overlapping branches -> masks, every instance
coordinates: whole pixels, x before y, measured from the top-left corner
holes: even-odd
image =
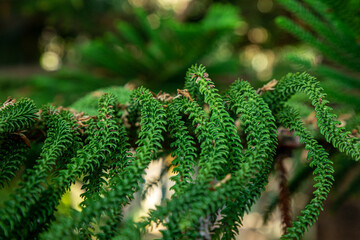
[[[25,159],[28,140],[20,138],[19,131],[30,128],[34,132],[47,131],[39,159],[35,160],[33,167],[25,171],[18,188],[0,211],[0,237],[11,239],[34,238],[53,239],[95,238],[102,239],[138,239],[146,232],[149,226],[163,224],[162,234],[164,239],[234,239],[244,216],[259,198],[264,190],[276,156],[277,139],[276,128],[282,126],[294,131],[309,152],[308,159],[314,171],[315,188],[313,198],[290,228],[286,229],[285,239],[299,238],[316,221],[333,182],[333,168],[327,154],[304,127],[296,111],[285,105],[290,96],[302,91],[308,95],[315,109],[321,134],[339,150],[359,160],[359,141],[342,128],[325,100],[325,95],[315,79],[306,74],[290,74],[283,78],[273,90],[260,96],[246,81],[236,81],[224,95],[220,95],[204,67],[195,65],[191,67],[186,75],[185,89],[172,98],[169,94],[157,95],[142,87],[133,91],[127,104],[111,93],[101,92],[97,111],[94,107],[95,94],[74,105],[79,110],[82,104],[91,115],[48,106],[42,109],[39,124],[33,126],[36,110],[31,101],[26,99],[18,102],[9,99],[0,110],[0,118],[1,170],[0,183],[7,182]],[[174,159],[169,167],[175,173],[172,177],[174,194],[138,223],[123,218],[123,207],[129,204],[144,183],[145,170],[153,159],[157,159],[160,152],[167,154],[172,153]],[[84,189],[82,211],[74,211],[69,215],[55,218],[54,214],[62,196],[77,181],[82,181]],[[114,91],[118,96],[122,91]],[[241,125],[234,124],[237,119]],[[242,147],[241,134],[244,141]]]
[[[45,190],[45,186],[47,183],[46,179],[55,164],[57,159],[65,153],[66,149],[70,147],[74,140],[76,133],[72,127],[71,118],[71,114],[67,112],[60,113],[52,107],[45,107],[42,112],[42,117],[46,125],[48,125],[47,137],[42,148],[42,152],[33,169],[30,169],[24,174],[19,186],[14,195],[12,195],[12,199],[5,202],[6,207],[1,209],[0,219],[1,223],[1,235],[7,237],[24,237],[19,229],[24,225],[18,225],[22,222],[20,220],[27,217],[30,211],[31,205],[35,204],[41,198],[41,193]],[[13,216],[19,216],[16,218]]]
[[[316,111],[317,124],[321,133],[329,143],[330,143],[336,148],[350,156],[358,162],[360,159],[360,142],[358,138],[352,137],[350,132],[346,131],[344,127],[340,126],[340,122],[335,114],[331,112],[331,107],[327,106],[328,101],[325,99],[326,95],[315,78],[306,73],[299,73],[293,74],[289,73],[280,80],[275,90],[267,94],[264,98],[269,105],[274,115],[275,115],[282,111],[287,100],[297,93],[305,93],[309,98]]]

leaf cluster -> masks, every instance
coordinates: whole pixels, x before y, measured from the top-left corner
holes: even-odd
[[[90,239],[140,239],[151,226],[163,224],[162,235],[164,239],[234,239],[240,227],[244,216],[258,200],[265,189],[277,155],[278,136],[277,129],[281,126],[287,128],[298,136],[308,152],[308,160],[314,176],[314,188],[313,197],[300,214],[284,232],[283,239],[299,239],[317,219],[334,181],[334,170],[329,155],[304,126],[296,110],[287,105],[289,98],[298,93],[304,93],[309,97],[316,112],[317,124],[326,141],[355,160],[360,160],[360,141],[342,127],[329,106],[324,92],[315,78],[305,73],[289,74],[282,78],[272,91],[259,94],[247,81],[236,80],[225,93],[220,95],[204,66],[193,65],[186,74],[185,89],[181,90],[174,96],[165,93],[155,94],[143,87],[135,88],[127,100],[123,91],[113,89],[99,92],[100,98],[93,94],[75,103],[77,111],[61,107],[43,106],[36,116],[35,106],[27,99],[0,108],[0,123],[2,127],[0,151],[4,152],[1,162],[2,184],[8,182],[25,159],[26,145],[22,139],[13,136],[16,131],[26,129],[45,134],[40,155],[32,167],[25,170],[17,187],[0,210],[0,238],[11,239]],[[172,169],[173,195],[164,201],[138,222],[123,217],[123,210],[135,197],[145,183],[144,174],[150,163],[166,153],[174,158],[166,169]],[[57,216],[56,210],[62,197],[76,181],[82,182],[84,191],[81,211],[72,210],[69,215]],[[94,103],[98,98],[98,108],[94,111]],[[83,106],[87,113],[79,112]],[[38,118],[38,123],[34,125],[34,118]]]

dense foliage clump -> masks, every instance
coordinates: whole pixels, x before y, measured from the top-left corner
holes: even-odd
[[[315,183],[313,197],[295,221],[285,229],[283,239],[298,239],[317,219],[334,181],[332,162],[329,155],[304,126],[298,113],[286,103],[292,95],[302,92],[308,96],[316,112],[317,124],[321,133],[328,142],[357,161],[360,159],[360,141],[340,126],[336,116],[327,105],[325,94],[316,79],[305,73],[288,74],[277,83],[273,82],[256,92],[247,81],[236,80],[227,91],[220,94],[203,66],[194,65],[188,70],[184,89],[175,96],[164,93],[155,94],[142,86],[132,91],[121,88],[109,88],[100,90],[80,100],[70,108],[56,107],[47,105],[38,110],[30,99],[23,99],[17,102],[12,99],[7,100],[0,109],[1,187],[7,184],[24,163],[28,166],[22,174],[18,185],[0,211],[0,238],[9,239],[41,238],[46,239],[88,239],[95,236],[100,239],[140,239],[150,226],[162,224],[166,228],[162,232],[164,239],[234,238],[240,227],[243,217],[259,198],[268,182],[268,177],[278,156],[277,149],[278,141],[276,129],[282,126],[294,132],[308,151],[309,164],[313,171]],[[172,177],[174,194],[139,222],[124,219],[122,209],[129,204],[144,183],[144,173],[149,164],[161,155],[171,153],[174,158],[169,167],[175,173]],[[82,179],[85,191],[81,205],[82,211],[72,211],[70,216],[55,217],[55,213],[62,196],[77,179]],[[27,160],[34,144],[41,145],[40,157],[30,164]],[[93,106],[98,100],[98,107]]]

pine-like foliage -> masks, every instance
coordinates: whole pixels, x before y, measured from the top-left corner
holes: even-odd
[[[107,32],[102,38],[90,41],[81,48],[82,62],[91,68],[99,69],[121,80],[128,81],[135,79],[141,79],[148,86],[155,88],[165,87],[168,83],[181,85],[182,77],[187,67],[195,61],[206,62],[215,74],[228,74],[232,72],[236,72],[239,66],[234,55],[224,58],[212,57],[218,53],[220,44],[224,39],[235,41],[233,33],[240,24],[239,12],[234,6],[216,3],[210,6],[201,20],[196,22],[175,20],[167,16],[162,18],[162,14],[156,15],[156,23],[149,18],[149,14],[140,8],[128,9],[121,20],[115,24],[113,32]],[[132,23],[128,23],[130,18]]]
[[[360,34],[359,28],[360,26],[360,18],[358,12],[360,5],[359,1],[324,0],[306,0],[302,1],[294,0],[277,0],[288,9],[293,12],[296,17],[302,20],[305,26],[300,26],[293,21],[285,17],[279,17],[277,20],[278,24],[302,40],[311,44],[323,54],[330,59],[335,62],[358,72],[360,67],[360,47],[357,40]]]
[[[302,66],[308,71],[312,71],[322,78],[323,82],[322,85],[332,99],[340,103],[344,103],[359,111],[359,103],[360,99],[355,89],[360,90],[360,84],[359,78],[360,70],[360,46],[359,42],[360,32],[360,1],[326,0],[278,0],[279,3],[292,13],[292,18],[281,16],[276,19],[278,25],[295,36],[303,42],[309,44],[315,48],[320,55],[315,61],[311,61],[292,54],[288,56],[289,60]]]
[[[37,117],[36,113],[37,111],[34,102],[28,99],[22,99],[18,102],[14,99],[9,98],[0,108],[0,187],[2,187],[9,182],[26,158],[26,153],[29,148],[25,145],[29,145],[27,138],[23,132],[32,126],[33,126]]]
[[[17,103],[16,100],[9,98],[3,105],[0,109],[0,133],[2,134],[7,133],[11,133],[23,130],[28,128],[32,126],[34,122],[35,118],[37,118],[36,113],[36,108],[32,100],[26,99],[22,99]]]
[[[259,198],[266,186],[277,155],[277,128],[281,126],[287,128],[300,138],[308,153],[309,166],[313,169],[314,187],[313,197],[298,217],[284,232],[283,239],[299,239],[317,219],[322,209],[323,203],[334,182],[332,162],[329,155],[304,126],[298,113],[287,104],[288,98],[300,92],[307,94],[315,109],[320,132],[329,143],[357,161],[360,159],[360,141],[338,126],[337,116],[331,112],[323,90],[315,79],[306,73],[289,74],[279,81],[274,90],[259,94],[247,81],[237,80],[224,94],[220,95],[204,66],[194,65],[186,73],[185,89],[178,91],[176,97],[165,93],[155,94],[142,87],[131,92],[118,88],[104,89],[91,94],[73,105],[76,110],[61,107],[45,106],[38,113],[30,100],[25,99],[18,102],[9,99],[0,110],[1,173],[0,178],[2,185],[7,184],[16,171],[28,158],[26,151],[30,143],[42,144],[40,156],[24,170],[16,188],[0,208],[0,239],[141,239],[150,226],[163,224],[162,235],[164,239],[234,239],[241,225],[242,220]],[[123,208],[131,202],[144,184],[145,171],[151,162],[160,156],[172,154],[173,160],[165,169],[172,169],[173,195],[138,222],[123,217]],[[56,211],[62,197],[76,180],[82,182],[84,191],[81,211],[72,210],[69,215],[59,215]],[[32,133],[28,140],[21,130],[27,130]],[[93,107],[98,100],[98,107]]]

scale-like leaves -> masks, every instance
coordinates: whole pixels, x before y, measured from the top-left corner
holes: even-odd
[[[129,103],[124,104],[120,89],[115,90],[121,99],[110,93],[101,92],[97,111],[93,106],[99,95],[90,95],[79,101],[77,107],[78,111],[83,107],[87,113],[47,106],[41,109],[39,121],[35,124],[37,110],[28,98],[17,102],[10,98],[0,109],[0,185],[8,183],[27,157],[26,153],[33,141],[42,145],[40,156],[23,174],[17,188],[5,203],[5,208],[0,209],[0,238],[9,239],[41,238],[46,239],[140,239],[149,226],[162,224],[165,228],[162,232],[164,239],[221,239],[235,239],[244,216],[256,202],[264,190],[276,156],[277,139],[276,128],[282,126],[294,131],[308,152],[309,167],[313,169],[314,183],[313,198],[286,232],[282,239],[299,239],[308,228],[317,220],[334,180],[332,175],[334,171],[329,156],[304,127],[296,111],[286,105],[290,97],[299,92],[306,93],[314,106],[320,132],[329,143],[356,160],[360,159],[360,141],[340,126],[336,115],[332,113],[323,91],[316,79],[305,73],[289,74],[279,81],[272,91],[260,95],[245,81],[236,81],[224,95],[220,94],[203,66],[193,65],[186,75],[185,88],[173,97],[166,93],[157,95],[142,87],[132,91]],[[138,223],[123,217],[123,207],[130,203],[145,182],[143,175],[152,160],[157,159],[160,152],[175,157],[170,165],[165,167],[162,176],[171,168],[175,175],[169,177],[174,183],[171,189],[175,192],[170,199],[165,200]],[[54,216],[62,197],[76,181],[82,181],[84,191],[81,211],[72,210],[69,216]],[[28,129],[30,134],[19,132]]]

